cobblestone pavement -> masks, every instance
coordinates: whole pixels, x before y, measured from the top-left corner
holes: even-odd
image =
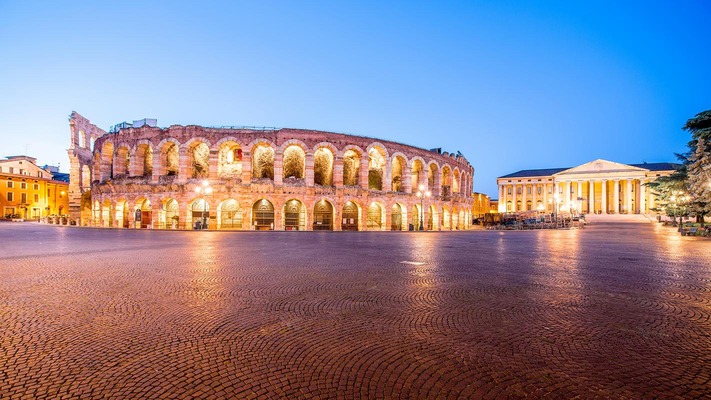
[[[25,223],[0,223],[0,398],[344,398],[699,398],[711,396],[711,240],[678,236],[672,228],[650,223],[602,223],[571,231],[490,231],[425,233],[359,232],[187,232],[87,229]]]

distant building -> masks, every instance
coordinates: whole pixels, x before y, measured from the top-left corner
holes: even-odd
[[[69,205],[68,196],[68,182],[55,179],[55,176],[66,177],[67,174],[53,173],[36,165],[36,159],[25,155],[9,156],[4,160],[0,160],[0,209],[3,213],[0,217],[9,218],[37,219],[51,215],[68,214]]]
[[[479,218],[486,214],[491,212],[491,200],[489,196],[485,194],[474,192],[472,195],[473,200],[472,211],[472,218]]]
[[[617,214],[648,213],[654,206],[655,197],[645,185],[659,177],[672,174],[681,165],[673,163],[657,163],[625,164],[599,159],[571,168],[558,168],[523,170],[497,178],[499,193],[499,212],[539,211],[544,212],[571,212]]]

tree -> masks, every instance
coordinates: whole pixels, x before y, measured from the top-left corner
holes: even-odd
[[[711,212],[711,110],[707,110],[696,115],[695,117],[688,120],[683,129],[691,133],[692,139],[688,144],[690,151],[685,164],[688,174],[688,187],[690,198],[689,210],[697,216],[697,221],[703,223],[704,216]]]

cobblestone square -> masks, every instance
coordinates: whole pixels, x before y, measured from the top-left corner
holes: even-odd
[[[29,398],[310,398],[317,399],[388,398],[702,398],[711,396],[711,240],[685,237],[660,224],[605,222],[577,230],[427,232],[244,232],[113,230],[20,223],[0,223],[0,399]]]

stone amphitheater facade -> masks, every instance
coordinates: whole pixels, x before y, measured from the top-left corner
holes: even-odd
[[[209,229],[252,230],[420,230],[420,220],[427,230],[467,229],[471,225],[473,168],[465,157],[366,137],[310,130],[288,129],[211,128],[191,125],[162,128],[152,126],[128,127],[108,134],[74,111],[70,117],[70,214],[80,225],[122,228],[195,229],[204,221]],[[417,193],[429,192],[432,196],[420,198]]]

